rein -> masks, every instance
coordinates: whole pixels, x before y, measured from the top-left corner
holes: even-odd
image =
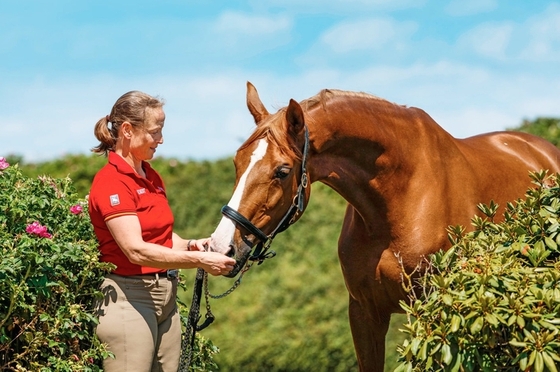
[[[241,280],[245,272],[249,270],[252,265],[252,263],[245,266],[238,278],[230,289],[220,295],[211,295],[208,288],[208,273],[201,268],[197,269],[197,273],[195,278],[193,294],[185,329],[181,337],[181,353],[178,372],[188,372],[192,359],[196,333],[208,327],[215,319],[210,307],[209,298],[218,299],[225,297],[230,294],[241,284]],[[200,326],[198,323],[200,319],[200,305],[203,286],[206,305],[206,313],[205,320]]]
[[[277,254],[273,251],[268,252],[273,239],[279,233],[285,230],[295,222],[295,218],[298,214],[302,213],[305,207],[305,190],[309,184],[306,165],[309,149],[309,134],[307,126],[305,126],[305,140],[302,154],[301,173],[301,177],[296,194],[291,205],[275,229],[268,235],[257,227],[239,212],[227,205],[224,205],[221,210],[223,215],[242,227],[255,237],[259,242],[254,250],[248,259],[252,261],[257,261],[259,265],[266,259],[274,257]],[[255,242],[250,242],[245,235],[242,239],[252,247]]]

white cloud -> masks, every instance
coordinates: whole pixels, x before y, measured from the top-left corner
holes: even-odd
[[[348,14],[354,14],[358,11],[359,12],[377,10],[394,10],[410,8],[418,8],[424,6],[427,0],[331,0],[327,1],[321,0],[269,0],[265,1],[259,0],[252,0],[251,3],[255,9],[276,9],[280,8],[286,10],[295,11],[299,13],[325,13]]]
[[[417,25],[412,22],[398,22],[392,19],[386,18],[378,18],[376,19],[366,19],[349,22],[343,22],[332,27],[324,33],[320,38],[321,42],[336,53],[346,53],[358,50],[377,50],[387,46],[389,44],[398,44],[402,40],[407,38],[416,31]]]
[[[315,40],[308,49],[293,59],[302,70],[324,68],[337,68],[350,71],[365,68],[371,64],[388,63],[402,64],[410,60],[411,52],[416,46],[409,42],[419,27],[415,22],[409,21],[400,22],[388,17],[382,18],[359,18],[352,20],[342,21],[331,26],[323,31]]]
[[[284,14],[266,15],[227,11],[201,27],[210,43],[201,43],[197,40],[192,41],[199,47],[199,53],[203,54],[211,49],[213,58],[208,62],[211,63],[217,59],[226,59],[230,57],[235,60],[248,58],[267,50],[273,50],[279,46],[288,44],[292,36],[293,19]]]
[[[221,14],[214,24],[216,32],[228,34],[233,32],[244,35],[249,35],[257,38],[263,35],[269,35],[289,31],[292,26],[292,20],[288,17],[284,15],[268,16],[256,15],[252,15],[244,13],[234,12],[229,11]]]
[[[552,4],[542,13],[529,18],[523,22],[514,22],[510,21],[481,23],[462,34],[457,41],[457,49],[460,53],[465,55],[469,52],[475,53],[479,56],[503,62],[515,62],[521,60],[542,64],[560,61],[560,4]]]
[[[452,16],[469,16],[471,15],[489,12],[497,8],[498,6],[498,0],[453,0],[448,3],[445,7],[446,13]]]
[[[529,36],[529,40],[527,44],[523,49],[520,54],[523,59],[534,61],[560,61],[560,4],[552,4],[547,8],[545,12],[528,20],[524,26],[522,31]]]
[[[466,107],[463,109],[448,111],[444,110],[434,112],[432,116],[440,125],[457,138],[464,138],[478,134],[504,130],[507,127],[514,127],[519,125],[521,121],[520,118],[513,114],[499,109],[472,107]]]
[[[507,59],[507,50],[510,44],[512,35],[514,30],[514,24],[507,22],[509,23],[488,23],[482,24],[464,33],[458,40],[457,44],[458,48],[471,51],[483,57],[500,60]]]

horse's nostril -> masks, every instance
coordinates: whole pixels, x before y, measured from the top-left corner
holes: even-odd
[[[226,254],[226,256],[233,258],[235,255],[235,251],[233,247],[234,246],[229,245],[230,249]]]

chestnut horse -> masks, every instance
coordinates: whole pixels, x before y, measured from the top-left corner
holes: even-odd
[[[501,205],[498,215],[502,215],[505,204],[523,197],[530,184],[529,171],[545,170],[560,172],[560,150],[541,138],[518,132],[496,132],[463,139],[455,139],[421,109],[403,106],[363,93],[324,89],[317,95],[298,103],[294,100],[274,114],[269,114],[251,83],[247,83],[247,104],[257,128],[235,154],[236,182],[232,198],[222,210],[224,215],[212,236],[209,249],[236,257],[236,268],[227,276],[232,277],[245,267],[249,259],[262,261],[273,237],[300,217],[309,199],[311,183],[318,181],[330,186],[348,202],[338,246],[338,254],[349,296],[349,319],[360,371],[383,371],[386,334],[392,313],[402,312],[398,301],[406,298],[401,286],[401,263],[410,271],[417,267],[422,257],[450,246],[446,229],[451,225],[470,226],[471,219],[477,212],[477,204],[493,201]]]

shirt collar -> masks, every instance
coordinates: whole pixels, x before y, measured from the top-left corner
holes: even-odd
[[[130,174],[139,177],[136,172],[130,164],[126,162],[124,158],[113,151],[110,151],[108,155],[108,162],[116,167],[117,171],[124,174]],[[142,167],[146,173],[147,178],[151,180],[152,167],[148,162],[142,161]]]

